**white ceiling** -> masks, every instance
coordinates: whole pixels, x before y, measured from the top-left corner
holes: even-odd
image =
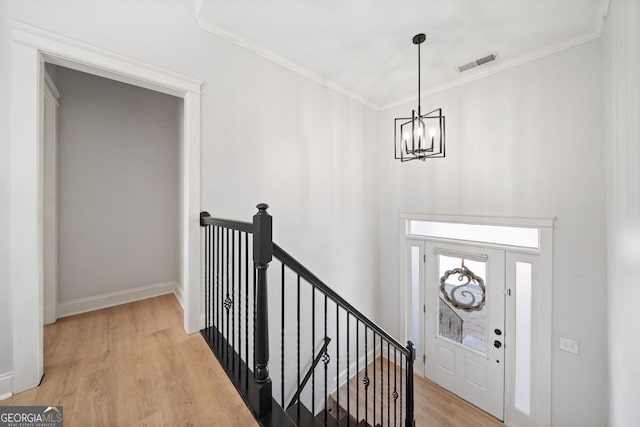
[[[417,89],[417,50],[411,39],[417,33],[424,32],[428,39],[422,46],[422,88],[427,92],[500,69],[598,37],[601,33],[608,0],[297,0],[203,0],[197,16],[203,27],[288,67],[337,89],[375,107],[384,108],[401,100],[415,98]],[[456,70],[458,66],[492,53],[498,52],[498,61],[461,73]]]

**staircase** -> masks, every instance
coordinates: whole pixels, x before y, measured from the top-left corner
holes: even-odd
[[[204,327],[201,334],[262,426],[379,426],[396,425],[415,426],[413,396],[413,364],[415,352],[411,341],[405,347],[356,309],[272,240],[272,218],[265,203],[259,205],[251,223],[211,217],[207,212],[201,212],[200,221],[203,230],[204,274]]]

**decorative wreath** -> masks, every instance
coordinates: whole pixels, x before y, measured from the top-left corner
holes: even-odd
[[[486,291],[483,279],[475,274],[470,270],[463,263],[461,267],[446,271],[444,275],[440,279],[440,291],[446,301],[456,308],[467,312],[476,311],[480,311],[484,307],[486,298]],[[462,281],[466,279],[466,282],[453,287],[450,292],[447,292],[445,285],[446,280],[453,275],[458,275],[458,281]],[[482,299],[477,301],[476,296],[470,291],[464,288],[471,284],[475,284],[480,287],[482,294]],[[469,302],[458,301],[458,297],[465,297]]]

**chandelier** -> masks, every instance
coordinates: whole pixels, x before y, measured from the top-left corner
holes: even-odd
[[[394,148],[395,158],[403,162],[418,159],[424,161],[428,158],[445,158],[445,119],[440,108],[424,114],[422,112],[420,99],[421,91],[420,45],[427,39],[424,33],[413,36],[413,42],[418,48],[418,105],[417,110],[412,110],[411,117],[394,118]]]

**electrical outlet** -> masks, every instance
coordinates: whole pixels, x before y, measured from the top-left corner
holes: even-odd
[[[574,354],[578,354],[579,352],[579,342],[575,340],[563,337],[560,337],[560,349]]]

